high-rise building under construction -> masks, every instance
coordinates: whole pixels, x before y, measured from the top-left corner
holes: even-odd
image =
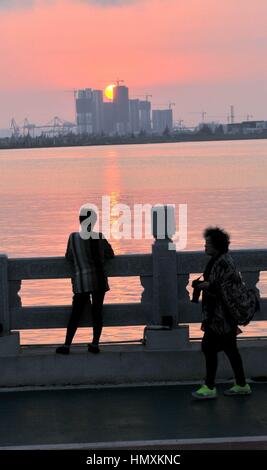
[[[140,100],[138,99],[130,99],[129,102],[129,117],[130,127],[130,131],[132,134],[136,134],[140,132]]]
[[[78,90],[76,96],[76,117],[77,127],[78,133],[99,134],[103,131],[103,92],[100,90],[93,90],[90,88],[85,88],[87,89]]]
[[[113,99],[109,101],[103,101],[103,91],[90,88],[81,89],[76,92],[76,114],[77,132],[81,134],[100,135],[103,133],[107,135],[126,135],[131,133],[136,134],[142,132],[151,133],[151,103],[148,99],[144,100],[136,99],[129,99],[129,90],[127,86],[121,86],[118,82],[113,88]],[[154,130],[156,133],[158,128],[162,132],[162,124],[160,124],[161,119],[157,118]],[[164,128],[171,121],[162,117],[165,123]]]
[[[173,113],[172,109],[157,109],[152,111],[152,118],[153,132],[156,133],[162,133],[167,130],[171,131],[173,127]]]
[[[150,101],[146,100],[145,101],[141,100],[139,104],[140,127],[140,129],[141,131],[150,133],[151,131],[151,105]]]
[[[118,85],[113,88],[113,104],[114,108],[115,128],[115,132],[121,135],[127,134],[130,130],[129,113],[129,89],[125,86]]]

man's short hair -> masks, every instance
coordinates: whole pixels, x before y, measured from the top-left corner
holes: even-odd
[[[97,217],[97,213],[93,207],[89,204],[87,203],[80,207],[79,214],[79,220],[81,224],[85,219],[86,219],[90,217],[94,225],[96,223]]]
[[[79,214],[79,218],[80,222],[82,222],[86,219],[90,217],[92,218],[92,221],[96,221],[97,219],[97,213],[93,210],[89,210],[85,213],[87,214]]]
[[[217,249],[220,253],[224,253],[228,252],[229,247],[230,243],[230,236],[227,232],[222,229],[218,227],[209,227],[205,229],[204,234],[204,238],[210,237],[212,244],[216,250]]]

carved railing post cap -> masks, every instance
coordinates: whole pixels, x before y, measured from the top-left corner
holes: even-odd
[[[175,214],[175,206],[170,204],[162,205],[159,204],[152,207],[151,213],[152,229],[152,235],[156,240],[160,239],[165,240],[171,240],[176,231]]]

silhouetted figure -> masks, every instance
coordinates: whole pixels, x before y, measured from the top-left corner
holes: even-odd
[[[230,361],[235,377],[235,385],[224,393],[227,395],[242,395],[251,393],[250,387],[245,378],[242,360],[237,347],[237,336],[241,331],[238,326],[237,322],[223,301],[222,291],[225,281],[233,283],[237,272],[233,259],[228,253],[228,249],[230,242],[230,236],[224,231],[216,227],[206,229],[204,233],[205,241],[205,251],[211,258],[207,265],[203,274],[204,282],[199,278],[191,283],[194,289],[192,301],[196,303],[202,290],[202,304],[203,320],[201,328],[204,332],[202,343],[202,352],[204,353],[206,361],[206,375],[205,384],[192,394],[196,398],[200,399],[213,398],[217,396],[215,385],[215,380],[217,368],[217,356],[219,351],[224,351]]]
[[[102,316],[102,310],[105,294],[109,289],[107,277],[105,273],[104,264],[105,259],[109,259],[114,257],[114,253],[111,246],[101,233],[93,232],[92,229],[96,223],[97,217],[96,213],[91,210],[85,215],[80,215],[79,219],[81,226],[81,231],[70,234],[65,256],[72,263],[74,272],[72,279],[73,296],[72,311],[67,328],[65,344],[56,350],[57,353],[68,354],[72,341],[77,329],[80,318],[86,305],[91,304],[92,319],[93,325],[93,339],[92,343],[88,345],[88,351],[94,353],[99,353],[99,340],[101,335],[103,323]],[[91,221],[88,227],[84,224],[87,219]],[[84,235],[90,238],[84,239]]]

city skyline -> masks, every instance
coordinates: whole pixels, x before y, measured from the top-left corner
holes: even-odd
[[[142,100],[137,98],[133,99],[129,98],[129,87],[120,84],[121,80],[118,80],[116,85],[109,85],[103,90],[95,90],[91,88],[87,88],[74,91],[76,116],[75,122],[77,126],[76,131],[79,134],[100,135],[122,135],[149,133],[153,132],[161,135],[165,131],[172,131],[173,127],[173,115],[172,106],[175,103],[170,103],[168,109],[152,109],[149,99],[151,95],[144,96]],[[104,100],[105,94],[108,98]]]
[[[236,107],[237,119],[242,120],[249,113],[256,119],[266,119],[266,88],[267,68],[266,64],[267,38],[266,28],[267,4],[262,0],[257,0],[252,4],[245,0],[227,1],[222,4],[209,0],[168,1],[168,8],[162,0],[143,0],[114,2],[77,0],[33,0],[24,2],[12,1],[0,3],[0,17],[1,21],[0,42],[1,47],[0,64],[2,72],[0,78],[0,128],[7,127],[14,115],[19,122],[27,116],[32,122],[46,122],[55,114],[72,121],[74,114],[73,96],[66,90],[87,88],[88,84],[95,89],[101,89],[118,78],[124,79],[134,95],[152,94],[153,104],[175,102],[174,119],[182,118],[188,123],[200,122],[200,115],[192,114],[205,110],[210,116],[219,115],[222,121],[232,103]]]

